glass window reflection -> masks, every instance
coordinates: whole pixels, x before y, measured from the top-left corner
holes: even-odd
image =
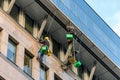
[[[31,75],[32,69],[31,71],[32,67],[32,58],[29,54],[28,56],[28,53],[25,53],[24,60],[24,71],[30,75]]]
[[[16,50],[16,44],[10,39],[9,38],[8,45],[7,54],[7,58],[12,61],[15,62]]]
[[[47,80],[47,71],[48,69],[43,63],[40,68],[40,80]]]

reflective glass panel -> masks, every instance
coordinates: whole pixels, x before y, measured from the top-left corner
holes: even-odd
[[[16,52],[16,44],[11,40],[9,40],[8,43],[7,56],[8,59],[14,62],[15,62]]]
[[[25,53],[24,60],[24,71],[30,75],[31,75],[32,69],[31,71],[32,65],[32,60],[31,56],[28,55],[28,53]]]
[[[40,70],[40,80],[47,80],[46,74],[46,70],[42,68]]]

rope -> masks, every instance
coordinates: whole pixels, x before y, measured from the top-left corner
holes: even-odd
[[[73,54],[75,60],[75,39],[73,39]]]

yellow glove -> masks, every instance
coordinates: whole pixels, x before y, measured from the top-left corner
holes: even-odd
[[[73,56],[69,56],[68,59],[68,60],[72,65],[75,61],[75,60]]]
[[[51,52],[48,48],[46,55],[50,56],[51,54]]]

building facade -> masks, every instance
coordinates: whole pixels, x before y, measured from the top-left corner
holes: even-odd
[[[120,43],[119,38],[115,34],[99,16],[89,7],[85,1],[81,0],[75,0],[77,1],[69,0],[27,0],[0,0],[0,80],[120,80],[120,71],[118,67],[119,65],[119,55],[117,58],[116,53],[119,49],[119,45],[107,34],[111,34],[118,43]],[[63,69],[62,65],[64,65],[64,61],[69,50],[71,54],[72,53],[69,47],[68,43],[65,37],[65,35],[69,33],[66,27],[69,26],[73,26],[75,30],[73,42],[72,47],[72,51],[79,51],[79,53],[74,55],[74,57],[77,56],[81,64],[79,67],[75,67],[73,63],[69,67],[67,64],[67,70]],[[39,60],[39,51],[43,45],[39,42],[47,36],[49,39],[49,45],[50,55],[43,55],[42,60]],[[114,60],[109,56],[115,57],[115,60]],[[109,41],[109,44],[105,44]]]

